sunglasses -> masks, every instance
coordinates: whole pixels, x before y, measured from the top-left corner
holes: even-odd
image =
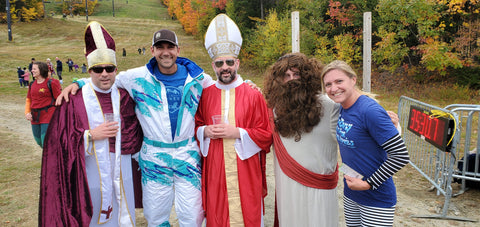
[[[233,66],[235,64],[235,60],[233,59],[228,59],[224,61],[222,60],[216,61],[215,62],[215,66],[218,68],[222,67],[224,64],[224,62],[229,66]]]
[[[105,67],[92,67],[91,70],[96,73],[103,73],[104,69],[107,73],[111,73],[115,71],[116,67],[114,66],[107,66]]]

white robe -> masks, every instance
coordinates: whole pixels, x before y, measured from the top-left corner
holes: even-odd
[[[111,212],[112,218],[110,221],[104,224],[97,224],[100,210],[101,210],[101,195],[100,184],[96,183],[95,184],[89,183],[89,187],[93,208],[93,214],[92,219],[90,223],[90,227],[98,226],[99,227],[118,227],[118,204],[114,198],[113,204],[113,211]],[[132,176],[131,163],[132,159],[130,154],[125,155],[121,155],[122,174],[123,184],[125,191],[129,213],[131,218],[133,218],[133,223],[135,223],[135,206],[133,184],[133,180]],[[90,155],[85,157],[85,163],[87,174],[88,182],[99,182],[99,175],[97,166],[95,156]],[[115,157],[115,153],[110,152],[110,158],[112,168],[114,165]]]
[[[307,187],[286,176],[280,168],[277,160],[275,156],[275,176],[277,207],[280,226],[286,227],[293,226],[317,226],[321,227],[326,226],[338,226],[339,221],[338,210],[338,197],[336,188],[327,190]],[[335,130],[338,118],[339,106],[323,94],[320,98],[324,108],[323,116],[319,124],[314,127],[313,131],[307,134],[302,134],[300,142],[295,142],[294,138],[290,138],[280,137],[289,155],[304,167],[313,172],[320,174],[332,174],[336,169],[338,153],[337,148],[337,142],[335,138]]]

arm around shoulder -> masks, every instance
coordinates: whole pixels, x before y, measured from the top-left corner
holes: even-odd
[[[64,100],[67,102],[69,102],[69,94],[75,95],[78,90],[80,87],[80,85],[76,82],[71,84],[70,85],[63,89],[56,99],[55,105],[58,106],[60,106],[61,105],[63,100]]]

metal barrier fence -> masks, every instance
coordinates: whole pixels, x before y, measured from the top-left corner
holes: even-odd
[[[452,194],[455,196],[462,194],[467,190],[467,181],[474,182],[473,184],[480,185],[480,155],[476,155],[478,150],[480,152],[480,123],[479,119],[480,113],[480,105],[454,104],[444,108],[456,113],[459,119],[459,134],[460,140],[457,146],[457,167],[453,173],[453,178],[461,180],[461,188],[458,193]]]
[[[449,219],[465,221],[477,221],[461,217],[447,216],[450,200],[453,195],[451,186],[453,177],[460,178],[463,180],[461,193],[465,190],[465,180],[473,180],[480,181],[480,174],[468,172],[468,168],[466,164],[462,170],[457,170],[458,161],[468,153],[472,147],[478,148],[480,139],[478,131],[480,128],[480,124],[478,120],[478,113],[480,110],[480,105],[451,105],[445,108],[437,107],[408,97],[402,96],[399,101],[398,112],[399,117],[402,128],[402,136],[409,152],[410,160],[410,164],[433,185],[432,189],[437,189],[437,195],[441,194],[445,196],[445,200],[441,215],[435,215],[413,216],[421,218],[434,218]],[[439,111],[450,114],[451,118],[455,120],[456,125],[454,134],[448,152],[441,150],[424,139],[407,129],[409,120],[410,111],[411,105],[430,111]],[[476,156],[475,171],[480,168],[479,156]],[[475,132],[472,126],[477,121],[478,127]],[[473,141],[471,137],[475,137]]]

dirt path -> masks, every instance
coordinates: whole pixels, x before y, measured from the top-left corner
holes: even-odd
[[[443,195],[437,196],[435,192],[428,192],[430,185],[412,166],[409,165],[394,176],[397,187],[398,201],[395,220],[395,226],[480,226],[480,223],[465,222],[449,220],[430,219],[420,218],[412,218],[411,215],[439,215],[442,211],[444,199]],[[28,150],[27,158],[29,161],[36,162],[36,166],[40,166],[41,149],[35,143],[31,131],[30,124],[23,117],[23,104],[21,99],[10,99],[0,98],[2,106],[0,109],[0,123],[1,143],[0,152],[4,152],[6,148],[3,145],[12,143],[9,138],[14,138],[19,153],[23,150]],[[14,224],[9,220],[5,220],[1,218],[0,226],[36,226],[38,207],[38,186],[39,182],[38,177],[39,169],[30,176],[25,176],[32,178],[25,180],[29,183],[16,190],[19,191],[25,195],[7,199],[20,200],[25,199],[24,205],[21,214],[25,220],[19,225]],[[480,220],[480,215],[478,212],[480,205],[480,190],[469,190],[464,194],[452,199],[448,215],[455,217],[465,217],[476,220]],[[269,194],[266,199],[265,203],[266,207],[265,226],[273,226],[274,198],[274,185],[273,164],[272,155],[268,155],[267,166],[267,172],[269,188]],[[338,196],[340,203],[340,213],[341,217],[339,221],[339,226],[345,226],[343,215],[343,209],[341,201],[343,183],[340,181],[338,189]],[[138,226],[146,226],[141,210],[137,212]],[[2,163],[7,162],[8,165],[17,165],[19,162],[8,163],[11,161],[1,159]],[[454,192],[458,192],[458,185],[454,184],[453,187]],[[177,227],[178,225],[172,216],[172,224]],[[8,185],[2,185],[2,194],[5,194],[3,188],[8,188]],[[9,195],[2,195],[2,200]],[[2,180],[2,184],[9,183]]]

